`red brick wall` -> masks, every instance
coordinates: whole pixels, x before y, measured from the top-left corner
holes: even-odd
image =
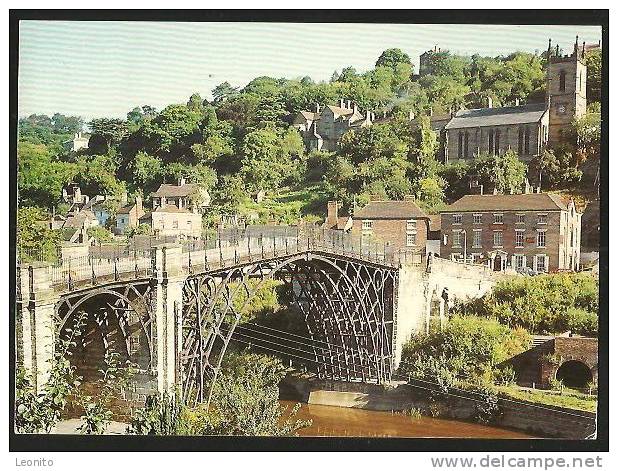
[[[549,256],[549,270],[555,270],[559,268],[559,246],[562,241],[560,234],[560,211],[549,212],[545,211],[503,211],[503,224],[493,224],[494,212],[479,212],[457,213],[462,215],[462,224],[453,224],[453,213],[442,213],[441,218],[442,236],[441,257],[450,258],[451,254],[456,253],[463,254],[463,235],[461,248],[453,248],[453,230],[466,230],[466,254],[479,253],[484,254],[497,249],[493,244],[493,234],[495,230],[502,230],[503,236],[503,246],[499,249],[508,252],[508,262],[510,263],[512,254],[522,254],[526,256],[526,265],[532,267],[534,255],[543,254]],[[515,237],[516,229],[525,229],[524,238],[524,248],[515,248]],[[537,229],[546,229],[546,248],[537,248]],[[482,247],[473,247],[474,229],[482,229]],[[547,214],[547,224],[537,224],[537,214]],[[519,212],[525,214],[525,224],[516,224],[516,216]],[[482,214],[482,224],[473,223],[473,214]],[[444,235],[446,235],[448,244],[444,245]]]
[[[406,240],[407,220],[403,219],[372,219],[373,225],[372,233],[374,238],[379,241],[388,243],[396,248],[417,249],[424,253],[427,239],[428,227],[428,219],[417,219],[416,230],[416,245],[413,247],[406,247]],[[358,235],[362,233],[362,219],[353,219],[352,233]]]

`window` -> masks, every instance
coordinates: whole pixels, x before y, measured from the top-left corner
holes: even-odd
[[[474,230],[473,235],[473,247],[482,247],[482,231],[480,230]]]
[[[190,228],[192,227],[192,222],[193,221],[189,220],[187,222],[187,227]]]
[[[518,247],[523,247],[524,245],[524,237],[525,231],[523,230],[516,230],[515,235],[515,246]]]
[[[566,75],[565,71],[561,71],[559,75],[559,91],[564,92],[565,90],[566,79]]]
[[[516,224],[524,224],[525,222],[525,215],[523,214],[516,214]]]
[[[494,231],[493,236],[493,243],[494,247],[502,247],[503,245],[503,232],[501,231]]]
[[[547,214],[538,214],[538,224],[547,224]]]
[[[546,247],[546,231],[540,229],[537,233],[537,247],[542,248]]]
[[[474,214],[473,217],[473,223],[476,224],[481,224],[482,222],[482,214]]]
[[[469,135],[468,131],[465,131],[464,142],[464,158],[466,158],[470,157],[469,152]]]
[[[527,156],[528,155],[530,154],[530,128],[529,126],[525,126],[524,137],[524,152]]]
[[[517,269],[521,269],[525,267],[525,256],[520,254],[516,254],[518,255],[514,255],[514,268]]]
[[[493,223],[496,224],[502,224],[503,222],[503,214],[501,213],[497,213],[492,216],[494,216],[494,220]]]
[[[524,131],[522,127],[520,127],[518,131],[518,155],[522,155],[523,151],[523,147]]]
[[[539,272],[546,272],[547,270],[547,257],[544,255],[537,255],[536,258],[536,270]]]
[[[463,144],[462,146],[463,138],[463,132],[461,131],[459,131],[458,136],[458,158],[462,158],[463,156]]]
[[[371,231],[372,229],[372,222],[374,221],[368,220],[363,220],[362,223],[362,230],[365,231]]]
[[[406,236],[406,246],[410,247],[416,245],[416,233],[407,233]]]
[[[495,153],[494,152],[494,131],[492,130],[489,131],[488,140],[488,152],[491,154]]]
[[[500,151],[500,130],[497,130],[495,133],[495,143],[494,154],[499,155]]]
[[[454,214],[453,217],[453,224],[461,224],[462,222],[462,214]]]
[[[416,231],[417,229],[416,224],[416,220],[408,220],[406,224],[406,230],[409,231]]]
[[[460,231],[454,231],[453,234],[453,247],[461,247],[462,243],[461,244],[462,238],[462,232]]]
[[[173,223],[172,228],[174,229],[178,229],[178,220],[174,220]]]

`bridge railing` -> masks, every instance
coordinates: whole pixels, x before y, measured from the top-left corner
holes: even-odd
[[[124,279],[128,277],[133,278],[150,276],[152,272],[153,260],[151,251],[142,250],[123,253],[117,256],[105,258],[101,257],[87,256],[73,257],[62,259],[48,267],[52,286],[65,286],[70,290],[77,286],[85,284],[96,284],[104,281]]]
[[[417,250],[397,248],[362,234],[347,233],[316,226],[306,225],[302,226],[250,226],[218,233],[216,237],[182,242],[182,269],[190,274],[198,270],[230,266],[240,263],[310,251],[321,251],[394,267],[405,265],[420,265],[425,262],[424,255]],[[162,242],[155,239],[144,239],[126,244],[92,247],[87,256],[62,257],[51,263],[48,268],[52,285],[66,287],[71,290],[84,284],[96,284],[103,281],[152,276],[155,262],[154,253]]]

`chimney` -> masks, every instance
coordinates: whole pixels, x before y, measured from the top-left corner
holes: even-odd
[[[139,214],[141,211],[142,213],[143,207],[142,197],[138,195],[135,199],[135,204],[137,208]]]
[[[340,99],[339,102],[339,106],[340,108],[344,108],[344,99]]]
[[[127,202],[128,196],[126,190],[121,196],[120,200],[122,205],[125,205]]]
[[[470,190],[470,194],[483,195],[483,185],[478,183],[478,180],[475,178],[471,178],[470,181],[469,186]]]
[[[517,98],[515,98],[515,106],[520,106],[520,100],[517,96]]]
[[[351,100],[348,99],[346,103],[346,108],[349,109],[351,108]]]
[[[320,111],[320,104],[318,103],[316,103],[316,113],[319,113]]]
[[[327,206],[327,215],[326,224],[328,228],[331,228],[337,226],[338,218],[338,209],[339,201],[328,201]]]
[[[493,108],[493,100],[491,96],[488,96],[487,99],[487,108]]]
[[[353,103],[352,104],[353,113],[357,113],[358,111],[358,106],[355,102]]]
[[[184,186],[186,184],[186,180],[184,176],[181,176],[178,180],[178,186]]]
[[[371,122],[371,113],[370,111],[366,111],[366,122]]]

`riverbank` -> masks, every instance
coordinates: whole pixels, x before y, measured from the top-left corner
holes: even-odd
[[[381,385],[336,381],[329,381],[298,375],[288,375],[280,385],[280,398],[301,401],[311,405],[328,406],[375,411],[401,411],[416,410],[426,416],[470,422],[482,410],[488,406],[484,397],[475,392],[459,391],[455,394],[441,394],[425,385],[404,384]],[[496,412],[491,425],[501,429],[513,430],[538,437],[548,437],[572,439],[583,439],[594,433],[596,426],[596,417],[594,413],[559,407],[541,405],[525,401],[515,401],[499,397]]]
[[[295,418],[312,421],[312,426],[298,430],[299,436],[314,437],[347,437],[438,438],[516,439],[540,438],[533,435],[501,428],[462,421],[442,419],[423,416],[412,417],[402,413],[330,406],[303,403]],[[288,400],[280,400],[280,404],[291,409],[297,402]]]

